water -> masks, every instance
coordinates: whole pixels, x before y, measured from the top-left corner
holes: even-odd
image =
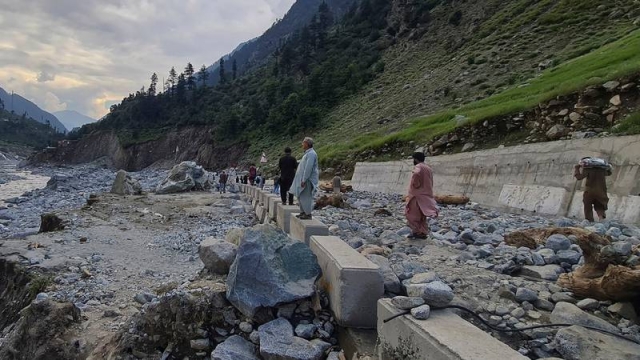
[[[23,171],[17,170],[14,164],[6,163],[0,163],[0,176],[11,179],[5,184],[0,184],[0,205],[5,205],[4,200],[11,198],[17,197],[25,193],[25,192],[45,187],[50,177],[33,174],[29,171]],[[13,179],[17,177],[19,179]]]

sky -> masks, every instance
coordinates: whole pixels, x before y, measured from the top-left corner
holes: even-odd
[[[32,101],[47,111],[74,110],[97,119],[108,113],[110,106],[143,86],[148,87],[152,73],[157,72],[160,82],[174,65],[180,73],[189,61],[198,69],[204,64],[208,66],[243,42],[260,35],[287,12],[295,0],[19,0],[0,0],[0,86],[9,92],[13,91]]]

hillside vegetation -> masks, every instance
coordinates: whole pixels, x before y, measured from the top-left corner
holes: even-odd
[[[117,130],[122,143],[129,145],[156,139],[175,127],[206,125],[212,128],[211,140],[222,149],[231,145],[245,144],[247,161],[256,160],[263,151],[271,158],[276,157],[285,145],[296,146],[303,134],[316,137],[323,166],[332,166],[342,162],[352,163],[365,151],[401,144],[392,148],[406,150],[456,128],[455,115],[463,115],[472,123],[493,117],[518,112],[559,95],[640,70],[640,32],[640,7],[637,1],[571,0],[490,0],[468,1],[420,0],[409,2],[397,0],[363,0],[358,2],[341,18],[337,18],[326,4],[321,5],[311,23],[293,32],[266,63],[249,69],[245,75],[235,77],[228,68],[221,74],[224,80],[215,87],[195,87],[199,79],[188,71],[180,77],[176,86],[161,94],[141,91],[126,98],[102,122],[81,128],[79,137],[100,130]],[[631,120],[624,125],[630,131],[640,130]],[[391,151],[386,157],[397,157],[401,154]]]
[[[63,139],[64,135],[58,132],[53,128],[47,124],[43,124],[25,116],[25,115],[20,116],[13,114],[8,111],[0,109],[0,145],[24,145],[38,149],[51,145],[55,145],[57,141]]]

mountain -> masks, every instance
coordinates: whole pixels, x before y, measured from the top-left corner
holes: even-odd
[[[578,98],[580,91],[613,79],[631,88],[629,77],[640,73],[640,18],[640,12],[631,4],[622,2],[611,8],[606,0],[589,0],[589,6],[574,0],[541,1],[507,0],[448,1],[444,0],[360,0],[339,18],[327,19],[334,10],[318,7],[309,22],[296,29],[292,20],[278,22],[259,39],[238,49],[233,56],[256,48],[281,23],[288,23],[292,32],[279,37],[273,51],[243,75],[214,86],[189,89],[184,82],[171,91],[154,96],[143,93],[131,94],[98,123],[86,125],[74,135],[79,141],[78,150],[65,149],[64,161],[90,161],[98,156],[117,156],[117,164],[132,171],[157,162],[194,159],[211,168],[258,160],[263,152],[275,159],[285,146],[296,145],[303,136],[314,136],[322,167],[344,168],[345,175],[357,160],[377,161],[401,157],[424,145],[432,145],[434,154],[461,150],[467,142],[480,148],[512,141],[531,142],[542,141],[559,112],[586,119],[577,127],[568,115],[559,128],[571,131],[600,129],[615,132],[610,119],[624,121],[623,129],[640,129],[625,122],[640,122],[632,107],[611,117],[611,109],[594,110],[559,100]],[[563,109],[556,111],[542,108],[552,100]]]
[[[26,114],[26,116],[44,124],[48,124],[59,132],[66,133],[67,131],[66,127],[52,114],[40,109],[37,105],[17,94],[13,94],[7,93],[4,89],[0,87],[0,100],[3,101],[5,109],[10,112],[12,111],[18,115]]]
[[[31,148],[43,148],[47,146],[53,146],[64,137],[64,134],[59,132],[47,125],[36,121],[24,115],[13,114],[9,111],[0,109],[0,145],[10,144],[15,145],[27,146]]]
[[[229,74],[230,72],[232,61],[236,61],[239,75],[245,73],[255,67],[264,64],[282,42],[293,35],[297,31],[309,24],[321,4],[327,4],[332,13],[333,17],[340,18],[357,0],[298,0],[292,6],[282,19],[277,21],[261,36],[241,44],[231,53],[223,57],[226,63],[226,69]],[[214,85],[218,83],[220,79],[219,68],[219,61],[217,61],[208,69],[211,74],[208,81],[208,85]]]
[[[73,110],[65,110],[63,111],[59,111],[53,113],[67,129],[72,129],[80,127],[86,124],[92,123],[97,120],[90,117]]]

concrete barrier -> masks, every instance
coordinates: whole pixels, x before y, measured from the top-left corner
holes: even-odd
[[[260,205],[258,205],[255,210],[257,218],[260,224],[263,224],[267,222],[267,210],[264,206]]]
[[[594,156],[606,159],[612,163],[614,168],[613,175],[606,178],[611,201],[607,217],[627,223],[640,223],[640,151],[640,136],[624,136],[538,143],[443,156],[429,157],[427,162],[433,170],[435,192],[442,195],[457,194],[469,196],[472,201],[488,206],[513,211],[533,212],[556,216],[569,216],[583,219],[581,194],[584,182],[577,182],[573,176],[573,167],[581,157]],[[357,163],[351,183],[356,190],[400,194],[405,194],[413,166],[409,160],[379,163]]]
[[[526,360],[527,358],[482,330],[451,312],[447,310],[434,310],[428,320],[417,320],[408,314],[385,323],[382,321],[401,312],[391,304],[391,299],[380,299],[378,303],[378,335],[379,339],[378,356],[380,360],[398,359],[402,358],[416,360],[484,360],[489,359],[512,360]]]
[[[308,245],[310,244],[311,237],[315,235],[318,236],[325,236],[329,235],[329,231],[327,226],[321,222],[315,219],[307,220],[302,220],[296,217],[296,213],[290,214],[290,236],[295,239],[303,242]]]
[[[296,213],[300,211],[299,206],[288,205],[284,205],[281,203],[277,205],[277,223],[280,228],[286,233],[290,233],[291,215]]]
[[[268,210],[269,216],[273,221],[277,220],[277,205],[281,203],[281,198],[278,196],[271,196],[269,199]]]
[[[376,310],[377,302],[384,294],[384,281],[378,266],[356,251],[338,237],[332,236],[311,236],[309,246],[317,258],[322,271],[322,277],[319,281],[320,287],[328,293],[330,301],[330,306],[339,325],[347,327],[376,329]]]

